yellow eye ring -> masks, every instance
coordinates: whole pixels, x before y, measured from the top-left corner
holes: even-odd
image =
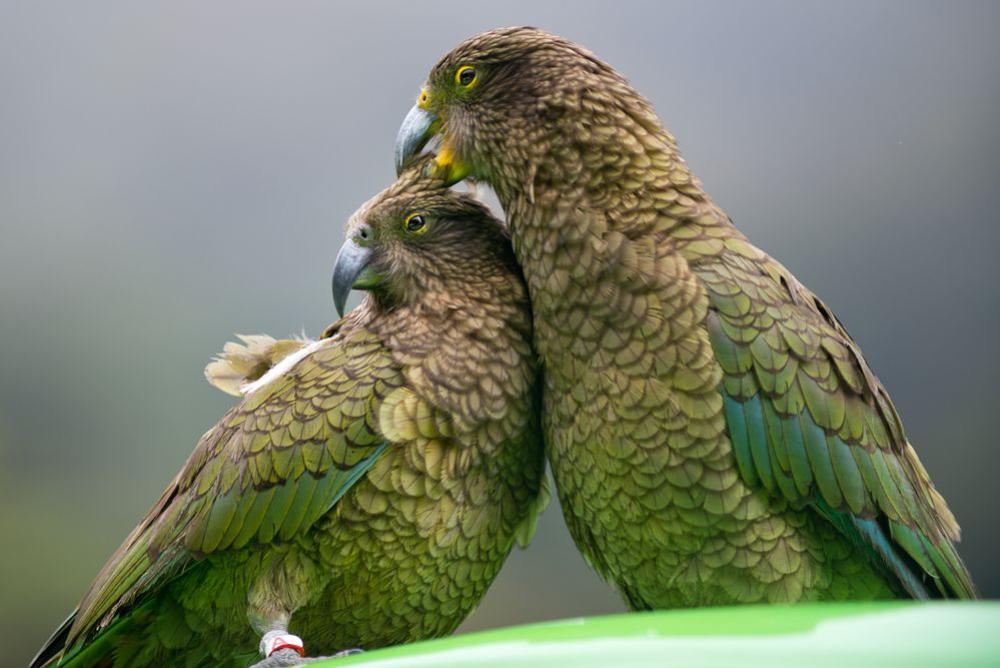
[[[476,70],[471,66],[466,65],[461,67],[456,71],[455,78],[456,84],[467,89],[472,87],[476,83],[478,76]]]
[[[406,217],[403,226],[406,232],[417,235],[424,234],[428,228],[424,216],[418,213],[414,213]]]

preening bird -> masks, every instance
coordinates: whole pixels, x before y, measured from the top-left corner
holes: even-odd
[[[233,344],[206,371],[212,383],[242,398],[202,440],[156,504],[105,565],[82,602],[30,665],[39,666],[246,666],[263,653],[259,666],[292,665],[307,648],[310,654],[389,645],[449,634],[479,602],[516,540],[526,544],[545,496],[539,495],[544,466],[528,299],[505,229],[482,205],[413,169],[358,210],[347,225],[347,240],[337,256],[333,285],[338,311],[352,288],[367,292],[362,304],[332,326],[319,341],[275,341],[267,337],[246,337],[243,345]]]
[[[543,420],[550,460],[568,528],[587,561],[637,609],[736,603],[904,597],[975,597],[976,589],[955,548],[960,528],[911,447],[889,395],[830,308],[739,231],[692,174],[649,103],[615,70],[579,45],[536,29],[523,27],[487,31],[457,46],[434,66],[397,137],[396,166],[407,164],[435,135],[441,144],[430,171],[453,183],[467,176],[492,186],[502,204],[530,294],[535,324],[534,342],[544,367]]]

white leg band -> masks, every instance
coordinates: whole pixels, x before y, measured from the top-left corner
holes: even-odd
[[[264,658],[268,658],[275,652],[286,649],[291,649],[297,652],[301,656],[305,656],[304,645],[302,639],[295,635],[279,630],[267,632],[262,638],[260,644],[260,653]]]

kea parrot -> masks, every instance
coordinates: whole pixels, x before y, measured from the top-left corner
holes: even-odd
[[[359,209],[350,219],[334,270],[333,293],[340,313],[351,287],[368,292],[362,303],[313,342],[244,337],[244,345],[231,343],[205,373],[216,386],[243,398],[203,438],[159,500],[105,565],[82,602],[32,662],[32,666],[104,667],[246,666],[263,654],[259,667],[303,663],[303,637],[312,654],[372,648],[450,634],[482,598],[515,542],[527,544],[544,502],[540,397],[527,293],[504,227],[480,204],[415,168]]]
[[[977,590],[956,549],[960,528],[909,443],[891,398],[830,308],[738,230],[691,173],[651,106],[617,71],[577,44],[536,29],[521,27],[488,31],[459,44],[433,67],[396,140],[396,167],[406,165],[434,138],[438,149],[428,171],[454,183],[466,177],[490,185],[502,205],[532,302],[535,347],[543,363],[543,427],[549,459],[569,530],[588,563],[617,588],[631,609],[647,609],[742,603],[895,598],[974,598]]]

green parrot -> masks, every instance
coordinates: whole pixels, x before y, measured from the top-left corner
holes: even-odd
[[[299,664],[305,638],[312,653],[379,647],[451,633],[482,598],[516,540],[526,545],[544,503],[540,400],[527,294],[504,227],[480,204],[423,175],[423,168],[412,170],[353,214],[334,271],[334,296],[340,312],[351,288],[368,291],[361,305],[329,328],[319,341],[276,341],[267,337],[244,337],[244,345],[232,344],[205,372],[214,385],[243,398],[202,440],[156,504],[107,563],[76,610],[33,660],[31,667],[248,666],[262,652],[260,667]]]
[[[569,530],[588,562],[618,589],[633,610],[739,603],[910,597],[976,597],[976,588],[957,551],[959,526],[915,454],[888,394],[832,311],[776,261],[750,243],[695,179],[650,105],[619,73],[577,44],[536,29],[520,27],[489,31],[461,43],[435,65],[396,139],[396,166],[407,164],[435,134],[441,145],[430,171],[453,183],[467,176],[492,186],[503,207],[531,298],[535,329],[534,343],[544,365],[543,424],[548,454]]]

